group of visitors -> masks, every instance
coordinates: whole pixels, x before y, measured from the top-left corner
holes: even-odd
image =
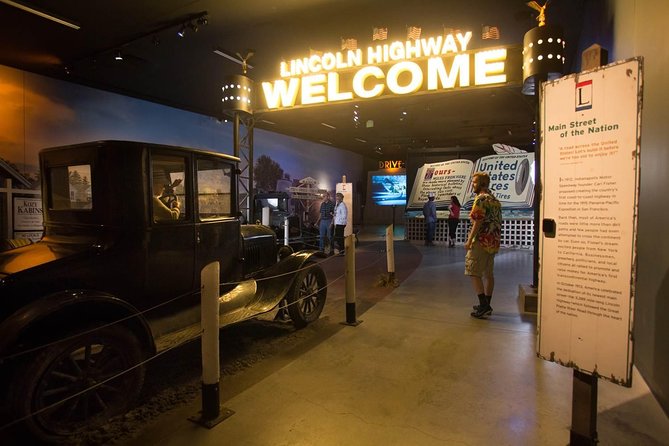
[[[344,197],[342,193],[335,193],[336,201],[332,202],[330,193],[326,192],[322,203],[321,203],[318,223],[319,231],[319,250],[325,252],[325,240],[329,240],[331,245],[329,254],[334,255],[336,253],[340,255],[344,255],[344,232],[348,218],[348,210],[346,205],[343,201]]]
[[[434,192],[428,192],[428,199],[423,208],[423,213],[425,220],[425,227],[426,231],[425,240],[425,246],[434,246],[434,237],[437,219],[435,196]],[[459,221],[461,204],[456,196],[451,196],[451,201],[449,206],[448,229],[448,235],[449,247],[455,247],[456,232]]]
[[[482,319],[492,314],[491,302],[494,288],[494,258],[500,247],[502,222],[501,204],[490,190],[490,176],[484,172],[476,172],[472,178],[472,185],[475,196],[469,216],[471,226],[464,246],[466,250],[465,261],[465,275],[469,276],[479,303],[473,306],[472,317]],[[330,250],[330,255],[336,253],[344,255],[344,231],[348,217],[348,210],[342,193],[336,193],[336,202],[332,202],[330,194],[326,193],[320,207],[319,222],[319,249],[324,252],[326,239],[330,239],[333,245]],[[422,209],[425,220],[425,246],[434,246],[434,237],[437,220],[437,210],[434,192],[428,192],[428,200]],[[456,196],[451,196],[449,207],[448,230],[448,247],[455,247],[456,233],[460,216],[461,204]]]
[[[474,311],[470,313],[472,317],[481,319],[491,315],[493,310],[491,304],[494,287],[494,258],[500,247],[502,222],[501,206],[499,200],[489,191],[490,179],[488,173],[478,172],[473,175],[472,184],[475,196],[469,216],[472,225],[464,246],[466,250],[465,263],[465,275],[470,276],[474,290],[478,298],[478,304],[473,306]],[[435,194],[431,191],[428,195],[428,201],[424,204],[423,213],[425,220],[425,246],[433,246],[437,218],[435,198]],[[449,207],[448,230],[448,247],[455,247],[455,236],[460,216],[461,205],[457,197],[452,196]]]

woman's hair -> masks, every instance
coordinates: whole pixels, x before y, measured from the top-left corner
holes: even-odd
[[[455,196],[451,196],[451,201],[455,203],[457,206],[461,207],[461,205],[457,197]]]

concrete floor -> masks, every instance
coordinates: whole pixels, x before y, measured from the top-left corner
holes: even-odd
[[[182,414],[167,414],[131,444],[192,445],[403,445],[565,445],[570,442],[572,370],[538,359],[535,354],[536,317],[519,315],[517,286],[531,281],[532,253],[526,250],[501,250],[496,259],[496,287],[492,304],[495,313],[486,321],[469,317],[475,298],[468,278],[463,275],[464,248],[412,246],[423,254],[419,267],[398,287],[358,317],[364,322],[356,327],[345,327],[268,375],[260,376],[257,381],[221,404],[235,412],[231,417],[209,430],[188,422]],[[669,445],[669,421],[636,371],[631,389],[599,380],[598,432],[601,445]],[[364,242],[380,237],[381,229],[359,235]],[[200,402],[188,409],[194,414]]]

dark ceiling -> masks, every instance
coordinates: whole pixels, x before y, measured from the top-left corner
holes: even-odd
[[[46,0],[33,3],[0,0],[0,64],[120,93],[223,119],[221,101],[221,78],[228,74],[241,74],[241,66],[214,53],[215,49],[244,56],[253,50],[248,76],[257,82],[279,79],[279,62],[307,56],[310,50],[339,51],[342,37],[355,37],[360,48],[372,45],[372,27],[388,27],[389,41],[406,39],[406,26],[420,26],[425,37],[439,35],[447,27],[473,31],[471,49],[502,45],[521,45],[524,33],[536,25],[536,13],[520,0],[412,0],[252,0],[233,2],[226,0],[117,0],[109,2],[73,0]],[[533,139],[534,98],[522,95],[518,82],[500,87],[475,88],[438,93],[396,97],[255,113],[256,127],[338,147],[374,158],[404,157],[407,150],[449,147],[469,147],[500,143],[527,147]],[[547,10],[548,21],[564,26],[567,45],[566,72],[572,72],[581,23],[582,0],[553,0]],[[79,24],[78,31],[16,7],[16,2]],[[481,40],[481,25],[496,25],[500,31],[500,40]],[[184,37],[176,36],[183,24],[203,17],[196,32],[189,27]],[[353,105],[359,105],[360,122],[357,127],[353,120]],[[117,51],[122,51],[124,61],[115,61]]]

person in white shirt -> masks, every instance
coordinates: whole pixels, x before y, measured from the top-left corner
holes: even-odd
[[[334,237],[335,245],[339,251],[339,255],[344,255],[344,230],[347,223],[348,215],[348,211],[346,205],[343,201],[344,197],[342,193],[336,193],[336,201],[334,213]]]

